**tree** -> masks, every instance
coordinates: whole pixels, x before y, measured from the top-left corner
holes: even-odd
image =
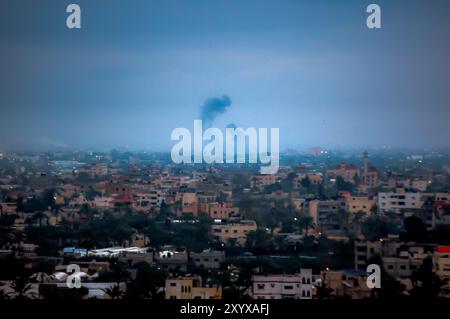
[[[256,253],[261,253],[266,252],[268,251],[271,240],[271,236],[268,234],[266,230],[261,229],[257,229],[256,231],[249,232],[247,235],[247,239],[246,244],[249,249]]]
[[[32,291],[32,286],[31,284],[27,284],[25,280],[22,278],[18,277],[11,283],[10,287],[12,291],[9,296],[14,299],[21,300],[32,299],[36,298],[36,293]]]
[[[363,233],[368,240],[376,240],[387,235],[389,231],[389,228],[387,222],[380,217],[378,216],[372,216],[365,220],[362,225],[362,229]]]
[[[383,261],[381,257],[376,255],[368,260],[366,264],[376,264],[380,266],[381,270],[381,288],[377,288],[373,289],[372,297],[383,299],[387,299],[398,298],[404,296],[405,286],[389,274],[386,270],[383,265]]]
[[[353,190],[353,184],[350,182],[345,181],[341,176],[338,176],[336,179],[336,185],[337,191],[347,191],[352,192]]]
[[[311,182],[308,176],[306,176],[306,177],[302,179],[300,183],[302,187],[303,187],[308,190],[310,189],[311,183]]]
[[[298,223],[300,228],[301,229],[305,229],[305,235],[308,236],[308,233],[309,229],[313,227],[313,220],[311,216],[301,216]]]
[[[334,290],[329,287],[328,286],[324,281],[320,280],[314,285],[316,286],[316,290],[317,298],[320,299],[326,299],[330,298],[331,294]]]
[[[164,297],[158,290],[165,285],[165,280],[167,276],[167,272],[157,267],[151,266],[146,262],[141,262],[136,264],[137,272],[135,281],[133,283],[133,287],[135,291],[139,296],[148,297],[155,299],[159,299]]]
[[[348,227],[350,215],[348,211],[345,210],[340,208],[337,212],[337,216],[336,214],[338,224],[342,226],[341,227],[345,229]]]
[[[406,241],[421,242],[425,242],[427,239],[427,233],[426,226],[423,221],[419,218],[415,216],[411,216],[404,219],[404,224],[406,232],[407,233],[403,234],[403,239]]]
[[[413,289],[411,291],[412,296],[422,298],[433,298],[444,297],[450,294],[450,289],[448,285],[448,279],[442,279],[437,275],[433,271],[432,259],[429,257],[424,260],[422,265],[411,277],[413,285]]]
[[[125,292],[121,290],[119,284],[115,284],[114,286],[108,288],[102,289],[103,292],[112,299],[122,299],[125,294]]]

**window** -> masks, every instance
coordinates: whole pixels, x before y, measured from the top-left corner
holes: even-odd
[[[170,296],[169,299],[177,299],[177,297],[175,296]]]
[[[292,290],[294,287],[291,285],[285,285],[284,288],[286,290]]]
[[[257,284],[257,288],[260,289],[264,289],[265,287],[265,285],[263,284]]]
[[[171,282],[170,285],[171,287],[175,287],[176,285],[176,283],[175,282]]]

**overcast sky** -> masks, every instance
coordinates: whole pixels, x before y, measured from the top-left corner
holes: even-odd
[[[193,128],[193,120],[200,117],[205,100],[227,95],[233,104],[217,116],[212,125],[223,128],[231,123],[244,127],[279,127],[281,148],[301,149],[312,146],[334,148],[390,146],[399,147],[450,146],[450,0],[414,1],[409,0],[371,1],[351,0],[347,1],[251,0],[180,1],[56,0],[2,0],[0,4],[0,149],[56,146],[104,148],[126,146],[132,149],[171,150],[170,132],[177,127]],[[382,30],[369,30],[366,26],[366,6],[373,2],[380,4],[382,11]],[[82,11],[82,30],[69,30],[66,26],[66,5],[78,2]]]

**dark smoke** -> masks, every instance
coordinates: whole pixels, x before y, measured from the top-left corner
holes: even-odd
[[[227,108],[232,104],[231,100],[226,94],[221,97],[210,98],[206,100],[201,109],[201,118],[205,126],[210,126],[214,120],[217,115],[225,113]]]

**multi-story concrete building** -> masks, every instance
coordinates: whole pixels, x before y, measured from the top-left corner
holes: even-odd
[[[155,253],[155,262],[165,269],[171,270],[175,269],[179,269],[183,271],[187,271],[188,257],[188,253],[185,251],[177,251],[174,247],[170,246],[165,246],[159,251]]]
[[[141,192],[134,194],[133,209],[137,210],[138,211],[147,211],[151,209],[152,208],[158,208],[161,206],[163,199],[162,191],[158,190],[154,189],[156,190],[150,190],[145,192]]]
[[[239,209],[238,207],[234,207],[230,204],[216,203],[214,203],[209,205],[208,212],[209,216],[214,219],[231,220],[235,220],[240,218],[240,214]]]
[[[367,283],[367,272],[362,270],[345,269],[347,270],[343,270],[333,271],[332,270],[322,271],[320,275],[320,281],[325,283],[328,288],[331,289],[331,295],[334,297],[349,297],[352,299],[359,299],[368,298],[371,296],[372,290],[368,288]]]
[[[371,213],[371,210],[376,203],[377,203],[377,199],[376,197],[364,196],[346,196],[345,199],[345,209],[350,213],[364,212],[368,215],[372,214]]]
[[[195,276],[193,277],[185,277],[170,279],[166,279],[165,284],[165,298],[168,299],[221,299],[222,295],[222,288],[219,286],[210,286],[202,285],[202,280],[200,276]]]
[[[432,261],[433,259],[433,268],[435,272],[440,278],[449,279],[450,279],[450,246],[437,246],[433,254]]]
[[[354,183],[357,176],[359,176],[359,168],[353,164],[341,163],[334,168],[332,169],[328,169],[327,171],[327,175],[329,179],[336,179],[337,177],[341,177],[344,181],[352,183]]]
[[[199,253],[191,253],[190,256],[193,262],[197,267],[202,266],[208,269],[215,269],[220,268],[221,264],[225,262],[225,252],[223,251],[212,250],[208,249],[203,251]]]
[[[398,241],[389,240],[385,240],[381,239],[376,241],[359,241],[357,239],[354,243],[355,247],[355,254],[354,252],[355,260],[355,269],[365,270],[367,264],[369,260],[376,256],[397,256],[399,250],[403,243]]]
[[[244,245],[247,239],[247,233],[257,230],[257,223],[253,220],[243,220],[239,222],[227,223],[214,223],[211,227],[211,235],[222,242],[226,243],[229,240],[235,240],[238,245]]]
[[[312,269],[301,269],[299,274],[280,274],[254,275],[252,278],[252,295],[253,299],[312,299]]]
[[[404,188],[398,188],[393,192],[380,192],[378,195],[378,205],[380,212],[389,212],[387,211],[399,212],[403,209],[408,208],[420,208],[422,204],[421,199],[421,194],[414,192],[406,192]]]
[[[263,189],[265,187],[276,183],[278,177],[275,175],[255,175],[251,177],[251,186],[259,189]]]

